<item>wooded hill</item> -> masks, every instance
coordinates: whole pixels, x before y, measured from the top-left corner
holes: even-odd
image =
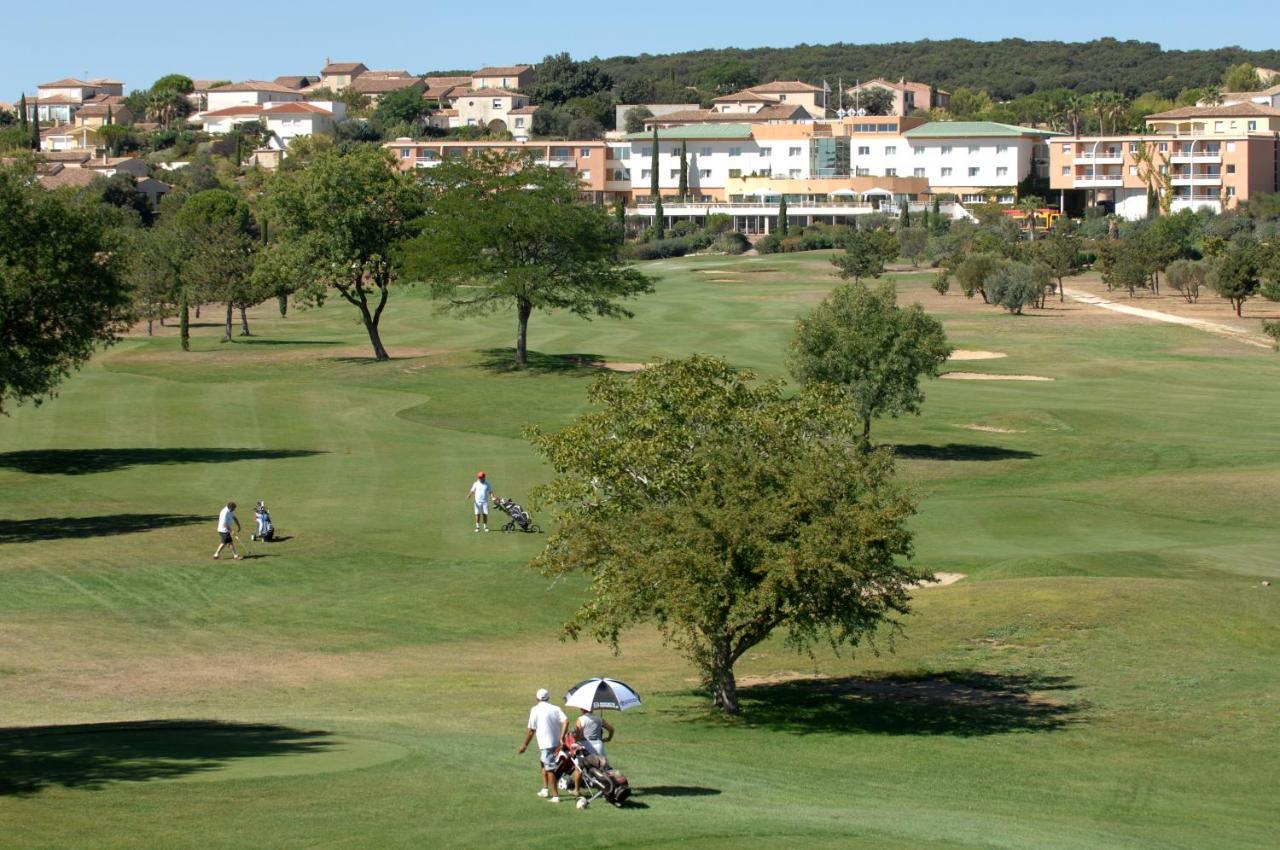
[[[1280,50],[1249,51],[1235,46],[1204,50],[1163,50],[1158,44],[1105,38],[1083,43],[1013,39],[985,42],[959,39],[863,45],[852,44],[804,45],[783,48],[715,49],[660,55],[619,56],[600,60],[600,65],[620,86],[633,81],[660,81],[719,88],[754,77],[750,82],[797,79],[820,84],[824,78],[835,88],[839,76],[846,82],[877,77],[914,79],[949,90],[960,86],[986,90],[996,99],[1007,99],[1040,90],[1067,88],[1084,93],[1111,89],[1131,97],[1153,91],[1172,99],[1184,88],[1217,85],[1227,67],[1241,63],[1280,69]]]

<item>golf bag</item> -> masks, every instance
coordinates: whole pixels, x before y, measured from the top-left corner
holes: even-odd
[[[256,539],[265,542],[274,542],[275,530],[271,520],[269,512],[264,502],[259,501],[254,511],[256,526],[255,534],[251,536],[251,540]]]
[[[581,772],[581,787],[590,793],[589,797],[580,798],[579,806],[584,808],[601,797],[618,808],[631,796],[631,789],[625,776],[611,766],[607,761],[576,741],[572,735],[566,739],[566,744],[559,749],[555,776],[558,788],[565,790],[571,789],[575,770]]]
[[[502,532],[512,532],[517,529],[529,533],[540,533],[540,527],[530,522],[530,517],[523,507],[508,498],[500,498],[496,500],[496,505],[508,515],[509,521],[502,528]]]

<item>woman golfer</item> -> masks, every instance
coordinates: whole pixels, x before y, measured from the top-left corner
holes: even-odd
[[[474,505],[475,523],[474,532],[480,532],[482,524],[485,532],[490,531],[487,524],[489,509],[489,502],[491,498],[491,488],[486,479],[486,474],[483,470],[477,473],[477,478],[469,490],[469,496],[473,499]]]

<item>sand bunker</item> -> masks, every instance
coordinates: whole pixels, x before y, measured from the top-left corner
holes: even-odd
[[[607,369],[618,372],[638,372],[645,368],[650,364],[633,362],[605,361],[602,365]]]
[[[990,381],[1037,381],[1042,382],[1055,380],[1054,378],[1035,375],[999,374],[964,372],[949,372],[941,375],[942,379],[961,380]]]
[[[966,577],[965,574],[946,572],[934,572],[936,580],[931,582],[927,581],[917,582],[914,586],[921,589],[946,586],[957,582]]]
[[[949,359],[953,361],[970,361],[1000,359],[1008,356],[1002,352],[978,350],[962,350],[954,350]]]
[[[962,425],[955,425],[954,427],[983,432],[1010,434],[1013,433],[1023,433],[1021,430],[976,424],[964,424]]]

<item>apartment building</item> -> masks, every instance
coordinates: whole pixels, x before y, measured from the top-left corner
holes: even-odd
[[[433,123],[444,127],[489,127],[497,124],[499,129],[509,132],[518,140],[527,140],[531,134],[533,114],[537,109],[526,95],[504,89],[480,88],[467,90],[452,100],[452,107],[437,114]]]
[[[1133,221],[1148,216],[1148,194],[1155,193],[1172,211],[1206,209],[1221,213],[1254,194],[1280,192],[1280,108],[1250,102],[1223,106],[1183,107],[1147,117],[1147,133],[1054,139],[1050,146],[1050,188],[1079,192],[1087,206],[1101,206]]]
[[[606,195],[608,144],[598,140],[563,142],[541,142],[519,141],[503,142],[444,140],[438,139],[416,140],[401,138],[383,144],[395,155],[399,169],[406,172],[417,168],[432,168],[447,160],[466,157],[478,151],[497,151],[519,155],[532,154],[537,164],[572,170],[577,174],[584,192],[594,200],[603,202],[611,199],[612,195]]]

